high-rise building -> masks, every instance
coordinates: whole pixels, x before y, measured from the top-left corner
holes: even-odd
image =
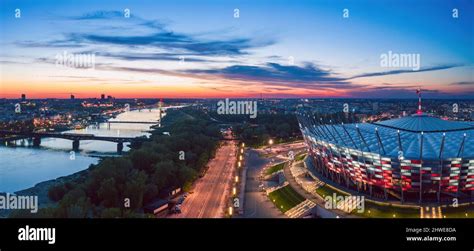
[[[76,99],[75,98],[75,97],[72,93],[70,96],[71,101],[72,100]]]
[[[101,94],[101,99],[104,100],[105,98],[105,94]]]
[[[26,100],[26,94],[21,94],[21,100],[24,101]]]

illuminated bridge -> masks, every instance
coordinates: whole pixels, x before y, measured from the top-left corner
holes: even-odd
[[[128,137],[101,136],[97,136],[92,134],[61,133],[41,132],[22,132],[16,131],[0,130],[0,137],[10,136],[2,140],[9,141],[27,138],[33,138],[33,146],[39,146],[41,143],[41,138],[58,138],[72,140],[72,146],[73,150],[79,150],[80,140],[93,140],[114,142],[117,143],[117,152],[122,152],[124,142],[131,142],[141,140],[140,138]]]

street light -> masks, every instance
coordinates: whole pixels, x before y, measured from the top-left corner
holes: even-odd
[[[239,160],[238,165],[239,169],[241,166],[241,162]]]
[[[245,147],[245,143],[242,143],[242,147]]]
[[[239,157],[240,162],[241,161],[242,161],[243,158],[241,154]]]
[[[273,139],[269,139],[268,144],[271,145],[273,144]]]
[[[237,183],[239,179],[239,176],[236,175],[235,178],[235,182]]]
[[[229,207],[228,212],[231,217],[233,214],[233,208],[231,207]]]
[[[236,188],[234,186],[232,192],[235,197],[236,194]]]

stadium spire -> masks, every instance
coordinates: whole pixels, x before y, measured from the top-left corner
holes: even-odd
[[[422,114],[421,97],[421,90],[419,87],[416,91],[416,92],[418,95],[418,105],[417,114],[420,115]]]

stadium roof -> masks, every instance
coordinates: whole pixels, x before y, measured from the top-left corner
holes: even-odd
[[[458,122],[442,120],[438,118],[422,115],[405,117],[398,119],[384,121],[372,124],[368,123],[354,124],[341,124],[313,125],[313,128],[306,128],[315,138],[346,147],[376,153],[395,158],[398,158],[398,152],[403,150],[403,157],[411,159],[419,159],[421,150],[423,151],[422,159],[427,159],[436,160],[440,158],[440,152],[443,159],[460,157],[465,158],[474,158],[474,124],[467,122]],[[443,135],[445,135],[444,145],[442,148]],[[423,145],[421,149],[421,140],[423,136]],[[377,131],[380,138],[380,145],[377,135]],[[400,134],[400,142],[398,135],[398,130]],[[464,139],[464,146],[462,143]]]
[[[418,132],[442,132],[459,130],[474,129],[474,125],[469,123],[443,120],[438,118],[429,116],[425,114],[420,115],[414,114],[413,116],[407,117],[378,122],[373,124],[401,130],[405,131]]]

